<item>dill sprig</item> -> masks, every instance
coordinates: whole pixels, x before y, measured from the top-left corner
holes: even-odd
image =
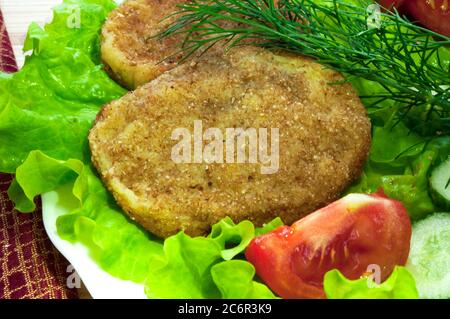
[[[348,81],[363,79],[377,83],[380,88],[379,93],[361,97],[371,112],[383,111],[387,109],[394,111],[398,121],[405,120],[409,126],[426,135],[450,134],[450,52],[444,47],[450,45],[450,38],[421,27],[409,21],[397,12],[381,12],[381,25],[372,28],[367,23],[370,16],[367,8],[373,1],[362,0],[350,2],[343,0],[279,0],[192,0],[180,5],[174,23],[159,36],[164,37],[183,32],[186,36],[181,49],[185,54],[185,59],[199,50],[206,51],[218,42],[226,43],[227,48],[250,43],[262,47],[286,50],[315,58],[319,62],[342,73]]]

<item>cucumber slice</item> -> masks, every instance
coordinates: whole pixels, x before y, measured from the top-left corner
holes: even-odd
[[[430,178],[430,182],[431,194],[434,200],[437,205],[446,209],[446,210],[450,209],[450,156],[442,163],[433,170]]]
[[[418,291],[421,298],[450,298],[450,213],[436,213],[414,224],[409,258],[406,266],[411,273],[415,278]]]

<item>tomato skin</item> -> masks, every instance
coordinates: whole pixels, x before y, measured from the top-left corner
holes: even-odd
[[[402,14],[407,15],[411,20],[416,21],[423,25],[425,27],[436,32],[450,37],[450,1],[448,0],[378,0],[381,6],[387,9],[391,9],[394,7]]]
[[[255,238],[250,244],[245,253],[247,260],[253,264],[257,273],[268,286],[282,298],[324,298],[323,283],[323,277],[326,272],[332,269],[339,269],[348,279],[357,279],[365,274],[369,265],[376,264],[381,267],[381,280],[386,279],[394,269],[395,265],[405,265],[408,256],[411,234],[411,223],[406,211],[401,203],[390,199],[381,194],[366,195],[360,194],[351,194],[303,218],[291,226],[282,226],[267,234]]]
[[[293,248],[289,241],[300,240],[289,226],[282,226],[267,234],[256,238],[248,246],[245,255],[247,260],[254,266],[259,277],[277,294],[281,297],[286,299],[303,298],[325,298],[324,293],[321,287],[310,285],[301,280],[291,269],[291,261],[288,257],[287,252],[292,250]]]
[[[424,26],[429,29],[446,36],[450,37],[450,0],[412,0],[405,2],[404,9],[405,13],[409,15],[412,19],[420,22]]]

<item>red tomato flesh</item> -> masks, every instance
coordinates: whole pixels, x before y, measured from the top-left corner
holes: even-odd
[[[450,0],[379,0],[380,5],[387,9],[391,9],[394,7],[401,13],[407,15],[411,20],[416,21],[425,27],[436,32],[450,37]]]
[[[427,28],[436,32],[450,37],[450,0],[415,0],[413,1],[406,1],[404,7],[405,13],[409,15],[413,20],[417,20],[421,24]]]
[[[376,264],[380,266],[382,280],[386,279],[391,273],[396,265],[404,265],[408,257],[411,233],[411,225],[409,217],[403,205],[399,202],[378,194],[369,195],[361,194],[351,194],[309,215],[290,226],[282,226],[267,234],[255,238],[250,244],[245,253],[247,260],[253,264],[258,275],[275,293],[284,298],[324,298],[323,283],[324,274],[329,270],[338,269],[349,279],[358,279],[366,273],[369,265]]]

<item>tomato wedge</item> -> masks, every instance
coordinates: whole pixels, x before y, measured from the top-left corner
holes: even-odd
[[[404,5],[405,13],[409,15],[413,20],[417,20],[424,26],[436,32],[450,37],[450,0],[415,0],[413,1],[406,1]]]
[[[290,226],[282,226],[267,234],[255,238],[250,244],[245,253],[247,260],[253,264],[258,275],[275,293],[284,298],[324,298],[323,283],[324,274],[331,269],[339,269],[348,279],[357,279],[367,273],[369,265],[377,264],[381,271],[381,280],[386,279],[391,273],[396,265],[402,265],[406,263],[409,252],[411,233],[411,225],[409,217],[403,205],[399,202],[388,198],[382,193],[369,195],[361,194],[351,194],[309,215]]]
[[[391,9],[394,7],[401,13],[406,15],[411,19],[418,22],[425,27],[436,32],[450,37],[450,0],[407,0],[409,1],[401,0],[379,0],[380,5],[387,9]]]

